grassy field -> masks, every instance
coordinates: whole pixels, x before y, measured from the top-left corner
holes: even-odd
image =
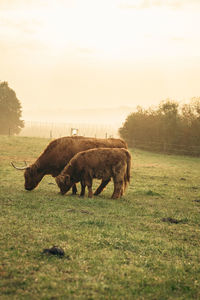
[[[0,283],[1,299],[163,299],[200,299],[200,183],[199,179],[200,171],[200,159],[182,156],[169,156],[136,150],[132,151],[133,162],[131,183],[125,195],[119,200],[110,200],[113,189],[112,182],[101,195],[92,199],[71,196],[71,192],[64,196],[60,195],[54,179],[47,175],[35,190],[30,192],[24,190],[24,183],[23,172],[13,169],[10,165],[11,160],[15,161],[18,165],[25,160],[32,164],[48,143],[48,139],[0,136],[0,236],[1,250]],[[42,253],[44,248],[49,248],[55,245],[63,248],[66,255],[62,258]]]

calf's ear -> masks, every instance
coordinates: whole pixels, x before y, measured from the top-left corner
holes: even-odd
[[[70,175],[67,174],[65,178],[65,184],[68,185],[70,184]]]

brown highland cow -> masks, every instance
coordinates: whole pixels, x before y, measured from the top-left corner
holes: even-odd
[[[65,194],[75,183],[80,182],[81,184],[81,192],[80,196],[84,196],[85,192],[85,187],[88,186],[88,197],[92,197],[93,194],[92,189],[92,182],[93,178],[102,179],[102,183],[96,191],[94,195],[98,195],[109,182],[113,177],[114,187],[114,191],[111,198],[118,198],[122,196],[126,187],[128,182],[130,182],[130,178],[131,156],[128,150],[121,148],[122,149],[116,148],[111,149],[105,148],[100,148],[98,149],[92,149],[80,152],[75,155],[69,162],[60,175],[56,177],[56,181],[59,187],[62,194]]]
[[[58,176],[70,160],[76,153],[89,149],[103,147],[114,148],[127,148],[126,144],[123,140],[114,138],[104,139],[91,138],[75,136],[76,137],[64,137],[56,139],[49,143],[49,144],[43,152],[33,164],[27,167],[20,168],[11,163],[16,169],[25,169],[24,175],[25,179],[25,190],[33,190],[39,183],[45,175],[51,175],[54,177]],[[77,190],[75,184],[73,187],[73,194],[76,194]]]

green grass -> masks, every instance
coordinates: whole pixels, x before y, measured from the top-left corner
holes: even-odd
[[[35,190],[30,192],[24,190],[23,172],[17,171],[10,166],[11,159],[20,164],[24,159],[30,163],[34,161],[49,142],[47,139],[0,136],[0,236],[1,250],[0,283],[1,299],[163,299],[200,299],[200,201],[200,187],[199,181],[200,169],[200,159],[183,156],[169,156],[136,150],[132,151],[133,162],[131,183],[123,197],[119,200],[110,199],[113,189],[113,183],[109,184],[102,194],[92,199],[80,198],[69,193],[64,196],[60,195],[56,185],[48,184],[56,182],[52,177],[46,176]],[[66,254],[64,258],[48,255],[42,253],[44,248],[49,248],[54,245],[63,248]],[[169,217],[182,221],[177,224],[162,221]]]

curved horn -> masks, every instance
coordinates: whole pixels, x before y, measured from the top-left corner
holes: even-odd
[[[19,167],[15,166],[13,162],[11,162],[11,164],[15,169],[20,170],[25,170],[27,167],[27,163],[26,166],[22,167]]]

